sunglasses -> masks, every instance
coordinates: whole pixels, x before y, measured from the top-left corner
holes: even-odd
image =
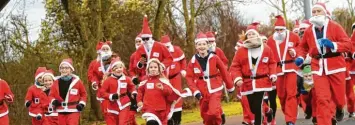
[[[148,41],[150,39],[148,38],[142,38],[142,41]]]
[[[275,31],[284,31],[284,29],[275,29]]]

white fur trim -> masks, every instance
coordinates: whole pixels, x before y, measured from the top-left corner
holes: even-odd
[[[139,40],[142,41],[142,38],[140,37],[136,37],[135,40]]]
[[[7,109],[6,112],[2,113],[0,113],[0,117],[2,117],[8,114],[9,112]]]
[[[182,111],[182,110],[181,106],[180,108],[174,108],[173,112],[177,112]]]
[[[213,41],[217,40],[213,37],[211,37],[206,39],[209,41]]]
[[[234,85],[232,88],[227,90],[229,92],[233,92],[235,89]]]
[[[150,39],[152,36],[152,34],[143,34],[142,33],[141,38],[149,37]]]
[[[351,80],[351,79],[350,75],[349,77],[346,77],[345,80]]]
[[[311,25],[305,23],[301,23],[299,28],[307,28]]]
[[[72,70],[73,71],[75,71],[73,66],[71,66],[73,65],[67,62],[61,62],[59,66],[60,68],[63,64],[67,64]]]
[[[70,109],[66,108],[68,109],[57,109],[57,112],[80,112],[76,109]]]
[[[206,38],[197,38],[199,39],[195,39],[195,44],[199,42],[205,41],[206,42],[209,40]]]
[[[46,117],[54,117],[58,116],[58,113],[52,113],[48,114],[45,114]]]
[[[270,79],[274,78],[273,77],[277,78],[277,75],[273,74],[271,76],[270,74]]]
[[[355,59],[355,52],[354,52],[351,57],[353,58],[351,59]]]
[[[327,12],[327,11],[323,6],[316,4],[312,6],[312,10],[317,7],[322,9],[326,15],[328,15]]]
[[[195,96],[199,93],[202,93],[198,90],[197,90],[192,94]]]
[[[295,28],[291,31],[296,32],[294,31],[299,31],[299,28]]]
[[[142,114],[142,118],[146,120],[147,121],[153,120],[157,121],[159,125],[162,125],[162,123],[160,119],[154,114],[152,113],[147,112]]]
[[[121,61],[117,61],[115,62],[107,68],[110,69],[114,67],[116,65],[120,64],[124,66],[124,63]]]
[[[338,46],[336,42],[332,42],[334,46],[334,49],[330,49],[332,50],[330,51],[334,53],[337,52],[338,48]]]
[[[35,76],[35,80],[36,80],[40,77],[43,76],[44,72],[43,72],[39,73],[39,74]]]
[[[51,78],[54,80],[55,80],[55,76],[51,73],[44,73],[42,76],[42,77],[47,76],[53,77]]]
[[[253,32],[257,34],[258,37],[259,35],[258,31],[257,31],[254,29],[250,29],[248,30],[247,30],[245,34],[247,35],[248,33]]]
[[[237,77],[236,80],[235,78],[233,83],[235,84],[240,80],[242,80],[242,77]]]
[[[119,111],[107,109],[107,112],[110,113],[117,115],[119,115]]]
[[[29,112],[29,116],[33,117],[42,116],[40,113],[37,113],[37,114]]]
[[[103,98],[96,97],[96,100],[101,101],[106,100]]]
[[[176,58],[173,59],[173,62],[177,62],[185,58],[185,55],[183,53],[180,57]]]
[[[295,50],[295,49],[292,48],[288,50],[292,51],[295,55],[293,56],[290,57],[295,57],[297,54]]]
[[[286,30],[286,27],[284,26],[275,26],[274,29],[282,29]]]
[[[95,92],[98,88],[99,87],[95,88],[94,89],[94,85],[96,84],[96,82],[92,82],[91,86],[94,91],[95,89]]]
[[[192,91],[188,88],[183,89],[187,92],[181,93],[181,94],[186,97],[191,96],[192,96]]]
[[[80,101],[79,104],[84,104],[82,105],[86,106],[86,102],[84,101]]]
[[[187,76],[186,75],[186,71],[185,70],[181,70],[180,72],[183,77]]]

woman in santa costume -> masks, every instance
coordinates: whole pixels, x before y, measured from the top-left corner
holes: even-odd
[[[292,125],[296,123],[297,117],[297,107],[298,109],[296,94],[297,96],[297,71],[298,67],[294,64],[294,60],[296,57],[296,53],[295,49],[298,44],[300,40],[298,35],[286,29],[286,24],[284,18],[279,14],[276,18],[275,25],[274,27],[275,31],[273,35],[269,37],[267,44],[272,50],[274,54],[274,58],[277,63],[276,71],[278,78],[277,77],[276,88],[277,94],[280,100],[281,107],[283,112],[285,116],[285,120],[287,125]],[[276,107],[272,106],[275,111],[276,111]],[[273,97],[277,98],[275,94]]]
[[[48,101],[46,105],[44,113],[45,118],[43,122],[43,125],[58,125],[58,113],[53,110],[54,109],[47,107],[49,106],[50,96],[49,98],[49,93],[53,84],[55,79],[54,74],[52,70],[46,70],[42,76],[42,80],[43,84],[45,87],[44,93],[45,93],[47,98],[46,100]]]
[[[193,94],[200,102],[200,108],[201,116],[205,125],[210,125],[221,124],[222,122],[221,114],[222,114],[221,104],[221,100],[223,85],[224,81],[229,92],[233,92],[235,88],[233,85],[228,72],[226,66],[220,58],[212,53],[208,53],[208,40],[206,35],[200,32],[196,37],[195,42],[195,47],[197,52],[192,58],[187,67],[187,72],[186,79],[189,87],[193,93]]]
[[[296,65],[301,66],[308,52],[312,58],[311,64],[312,74],[313,72],[314,87],[316,92],[317,100],[317,125],[325,125],[336,124],[337,121],[342,121],[344,114],[343,108],[345,104],[345,78],[346,64],[345,60],[341,55],[342,51],[343,52],[351,51],[352,45],[350,40],[341,26],[337,23],[329,19],[330,13],[328,12],[324,3],[316,3],[312,9],[312,18],[309,19],[312,24],[309,28],[305,30],[303,38],[298,48],[300,56],[295,61]],[[335,114],[336,119],[332,119]]]
[[[167,68],[166,73],[167,71],[169,81],[173,87],[181,92],[183,91],[182,86],[181,77],[185,77],[186,75],[186,59],[184,53],[181,49],[181,48],[177,46],[173,46],[170,39],[168,35],[165,35],[161,37],[160,42],[166,46],[173,58],[173,63]],[[182,114],[182,107],[183,101],[181,98],[178,103],[175,106],[173,113],[172,119],[169,120],[169,125],[171,122],[171,125],[180,125]]]
[[[145,123],[148,125],[167,125],[170,114],[171,110],[175,105],[178,99],[185,96],[181,94],[179,90],[175,89],[170,83],[168,79],[164,76],[163,72],[165,67],[158,59],[153,58],[148,61],[147,66],[147,70],[148,78],[140,83],[138,90],[138,94],[137,99],[138,105],[143,113],[142,116],[147,122]]]
[[[61,75],[58,79],[54,81],[53,85],[50,92],[51,102],[48,108],[52,108],[57,110],[55,111],[58,112],[58,117],[59,125],[79,125],[80,113],[84,108],[86,104],[87,96],[87,94],[84,86],[82,82],[78,76],[72,73],[75,70],[73,66],[72,59],[68,58],[70,59],[65,59],[60,63],[59,68]]]
[[[272,50],[266,45],[261,40],[257,31],[257,27],[253,24],[248,26],[246,33],[242,39],[244,41],[243,46],[238,50],[233,59],[230,69],[234,83],[241,87],[241,96],[247,96],[250,108],[250,109],[254,115],[255,120],[254,125],[262,125],[262,105],[265,92],[272,91],[272,82],[276,82],[277,78],[276,73],[276,62],[275,62]]]
[[[32,118],[32,125],[42,125],[44,121],[44,112],[48,104],[48,99],[44,91],[46,88],[43,83],[42,75],[43,75],[46,70],[46,68],[44,67],[38,67],[35,74],[35,84],[29,87],[26,94],[25,101],[25,105],[29,110],[29,116],[33,117]]]
[[[110,65],[111,75],[104,81],[103,85],[100,90],[101,97],[109,101],[107,109],[108,113],[106,123],[108,125],[131,125],[135,122],[130,119],[130,106],[131,104],[129,96],[133,96],[131,97],[135,99],[137,94],[135,87],[130,77],[124,75],[124,71],[125,67],[123,63],[120,59],[116,58],[118,59],[113,60]]]
[[[0,80],[0,120],[2,125],[9,125],[9,119],[8,114],[9,112],[8,107],[6,103],[12,103],[14,100],[14,95],[11,90],[7,82],[1,79]]]
[[[111,41],[101,42],[101,41],[97,44],[96,48],[98,55],[97,59],[92,61],[89,66],[88,75],[88,79],[91,83],[92,87],[92,89],[96,91],[97,90],[101,88],[101,86],[104,76],[109,74],[109,70],[110,60],[113,54],[110,47],[112,43]],[[103,115],[105,120],[106,120],[107,110],[108,100],[104,100],[103,98],[98,95],[100,95],[98,91],[96,94],[97,95],[97,99],[100,103],[101,111]]]

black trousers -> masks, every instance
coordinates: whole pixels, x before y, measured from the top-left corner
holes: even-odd
[[[247,95],[247,97],[249,104],[251,112],[254,114],[255,121],[254,125],[261,125],[262,123],[262,118],[263,120],[262,113],[262,106],[264,94],[264,92],[254,92],[253,94]]]
[[[273,90],[269,92],[268,93],[269,106],[273,111],[273,118],[275,118],[277,107],[276,99],[277,93],[276,89],[274,90]]]

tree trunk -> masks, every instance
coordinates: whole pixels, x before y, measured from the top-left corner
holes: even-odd
[[[156,40],[160,40],[162,25],[164,23],[162,23],[165,16],[165,8],[167,1],[168,0],[159,0],[158,3],[158,9],[156,13],[154,24],[153,37]]]

